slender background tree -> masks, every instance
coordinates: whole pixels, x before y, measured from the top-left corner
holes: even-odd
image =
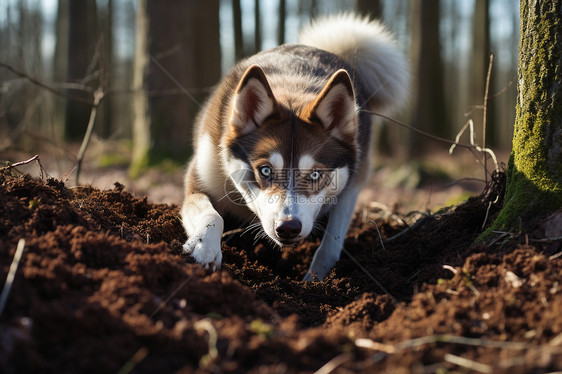
[[[98,28],[96,0],[85,0],[81,2],[69,1],[69,15],[67,69],[67,81],[92,89],[97,83],[94,72],[96,67],[96,52],[98,37]],[[66,100],[65,135],[67,139],[81,139],[84,135],[87,126],[91,108],[86,104],[76,101]],[[68,89],[68,95],[81,98],[85,100],[91,100],[91,95],[82,89]]]
[[[411,58],[414,75],[413,89],[415,101],[410,122],[415,127],[428,133],[448,135],[448,122],[446,118],[443,63],[441,55],[440,34],[440,0],[427,0],[425,1],[415,1],[410,4],[411,12]],[[435,147],[437,145],[415,133],[410,133],[409,155],[417,156]]]
[[[137,46],[146,50],[137,51],[135,57],[143,61],[137,61],[137,69],[143,68],[142,86],[139,81],[141,73],[136,70],[135,90],[143,88],[149,91],[147,108],[140,104],[138,96],[133,108],[139,111],[135,116],[134,136],[136,152],[133,168],[137,169],[143,165],[160,161],[165,158],[181,161],[185,161],[190,154],[191,144],[191,122],[204,100],[205,94],[204,90],[217,82],[220,76],[220,54],[219,37],[218,0],[204,1],[147,0],[144,14],[143,3],[139,3],[137,23],[147,19],[146,30],[139,30],[141,40],[146,38],[146,48],[143,43],[137,40]],[[150,116],[146,120],[140,119],[144,115]]]
[[[130,169],[131,175],[136,175],[149,164],[150,146],[150,121],[148,107],[148,96],[145,87],[145,75],[149,60],[148,47],[148,17],[146,4],[147,0],[138,0],[136,14],[136,34],[134,54],[133,69],[131,110],[133,131],[132,132],[133,149]]]

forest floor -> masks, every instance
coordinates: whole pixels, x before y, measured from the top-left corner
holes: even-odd
[[[60,179],[22,175],[13,169],[0,169],[0,274],[3,285],[20,243],[23,253],[4,310],[0,312],[0,371],[4,373],[37,372],[51,373],[106,372],[129,373],[175,372],[188,373],[436,373],[542,373],[562,370],[562,257],[558,257],[559,243],[535,241],[543,234],[505,233],[489,244],[473,244],[487,222],[491,221],[500,207],[505,182],[502,174],[496,174],[482,193],[449,208],[437,208],[451,200],[451,190],[441,197],[436,189],[420,189],[408,195],[403,188],[386,188],[392,192],[367,190],[347,237],[343,255],[332,272],[321,282],[301,282],[320,239],[311,238],[291,250],[280,250],[236,230],[223,236],[223,267],[218,273],[206,271],[180,252],[186,237],[178,217],[178,203],[155,203],[148,187],[148,198],[118,183],[103,188],[66,186]],[[393,180],[387,169],[378,169],[373,179]],[[402,184],[414,174],[404,169],[402,179]]]

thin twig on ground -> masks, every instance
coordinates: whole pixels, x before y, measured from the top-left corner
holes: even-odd
[[[484,364],[459,356],[448,353],[444,355],[444,361],[451,363],[458,366],[482,373],[493,373],[493,369],[490,365]]]
[[[549,243],[558,241],[562,241],[562,236],[556,236],[556,237],[538,238],[532,238],[528,239],[532,242],[543,243]]]
[[[488,246],[492,246],[499,241],[507,237],[512,238],[519,236],[519,234],[515,234],[511,232],[492,231],[492,233],[497,234],[499,234],[500,235],[489,242]]]
[[[387,355],[393,355],[406,350],[415,350],[422,346],[430,344],[445,344],[464,345],[476,347],[514,351],[534,352],[541,354],[558,354],[562,353],[562,347],[559,346],[562,342],[562,333],[556,336],[546,344],[538,345],[523,342],[501,341],[478,338],[471,338],[448,334],[437,334],[410,339],[402,341],[396,344],[380,343],[367,338],[356,339],[354,343],[356,347],[365,349],[375,351],[372,357],[373,362],[379,362],[384,359]],[[511,360],[504,360],[492,365],[479,363],[447,352],[444,356],[444,361],[485,373],[493,372],[493,370],[488,370],[496,367],[507,368],[512,367],[518,363]]]
[[[331,373],[344,363],[351,360],[354,356],[350,353],[343,353],[336,356],[329,361],[314,373],[315,374],[327,374]]]
[[[141,362],[148,356],[149,352],[148,348],[144,347],[141,347],[141,348],[137,350],[133,356],[129,359],[117,373],[120,374],[127,374],[133,371],[136,366]]]
[[[562,251],[559,252],[553,255],[549,256],[549,260],[553,260],[562,256]],[[562,241],[562,238],[561,239]]]
[[[472,338],[448,334],[438,334],[405,340],[394,345],[381,343],[368,339],[358,339],[354,341],[357,347],[380,351],[389,354],[395,354],[407,349],[413,349],[425,345],[436,343],[457,344],[490,348],[517,350],[525,350],[534,346],[524,342],[518,342],[498,341],[486,339]]]
[[[483,231],[485,227],[488,219],[490,209],[493,203],[492,201],[489,201],[488,204],[486,211],[486,212],[483,223],[481,227],[481,228]]]
[[[379,239],[381,246],[383,250],[386,250],[383,240],[382,235],[375,221],[372,220],[368,221],[373,224],[378,234]]]
[[[218,338],[218,334],[215,328],[211,322],[207,319],[203,319],[196,322],[194,326],[197,331],[206,331],[209,337],[208,340],[208,352],[200,358],[199,364],[201,368],[205,369],[217,359],[218,355],[218,350],[217,346]]]
[[[0,295],[0,316],[5,308],[6,302],[8,297],[21,259],[25,246],[25,239],[21,238],[18,242],[15,254],[12,262],[1,294]]]
[[[384,243],[388,243],[397,239],[403,235],[409,232],[418,228],[424,224],[430,219],[435,219],[435,216],[431,214],[418,212],[410,212],[413,213],[418,213],[422,214],[423,218],[418,219],[413,225],[407,227],[403,230],[396,234],[390,237],[384,239]]]

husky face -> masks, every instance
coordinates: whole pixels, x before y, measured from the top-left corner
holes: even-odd
[[[354,95],[349,75],[343,70],[336,72],[329,80],[321,91],[308,97],[295,97],[276,86],[271,87],[260,67],[254,65],[247,70],[237,88],[231,107],[230,122],[222,140],[222,158],[233,185],[244,199],[244,203],[259,219],[264,232],[275,242],[281,246],[292,245],[307,237],[315,227],[318,216],[330,206],[337,203],[337,197],[345,188],[355,167],[358,155],[357,134],[357,113]]]

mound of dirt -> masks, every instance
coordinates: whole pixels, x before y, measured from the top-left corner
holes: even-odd
[[[24,251],[4,310],[0,316],[0,371],[4,373],[39,372],[110,372],[129,373],[177,372],[272,373],[350,372],[451,372],[536,373],[562,369],[562,295],[561,290],[562,260],[542,248],[507,239],[491,247],[471,244],[497,210],[496,196],[503,182],[498,180],[494,189],[451,210],[421,218],[407,230],[402,220],[393,215],[379,216],[374,224],[357,216],[347,238],[341,260],[323,282],[301,282],[320,239],[311,239],[293,249],[281,251],[240,232],[226,233],[223,244],[224,263],[221,272],[207,272],[181,253],[181,245],[186,239],[175,206],[152,204],[129,194],[120,183],[105,192],[92,188],[67,189],[62,182],[51,179],[44,181],[14,175],[7,169],[0,170],[0,274],[5,280],[20,239],[25,239]]]

